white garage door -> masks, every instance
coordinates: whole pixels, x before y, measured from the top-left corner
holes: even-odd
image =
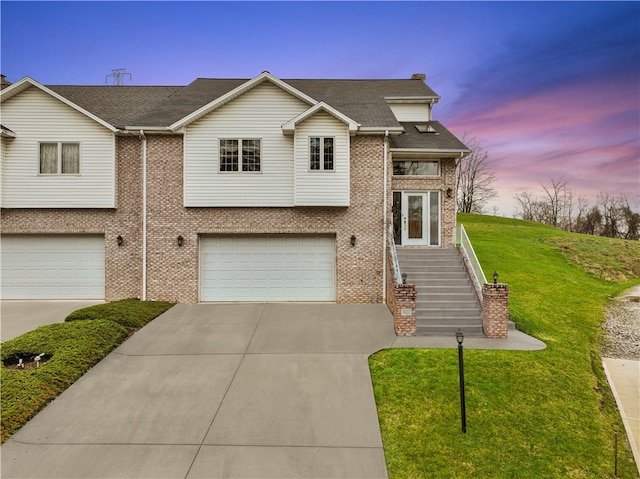
[[[105,250],[104,237],[99,235],[2,235],[1,240],[1,298],[9,299],[105,299]]]
[[[280,235],[261,235],[259,236],[228,236],[202,237],[200,244],[200,301],[335,301],[335,238],[326,236]]]

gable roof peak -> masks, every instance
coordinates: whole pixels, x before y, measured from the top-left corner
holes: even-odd
[[[0,102],[3,102],[13,97],[30,88],[36,88],[66,105],[95,121],[113,132],[117,131],[117,128],[65,97],[29,77],[24,77],[19,81],[0,91]]]
[[[240,96],[266,81],[270,82],[284,91],[296,97],[309,105],[316,105],[318,101],[296,88],[274,76],[266,70],[259,75],[243,83],[193,112],[170,125],[169,129],[174,131],[185,126],[203,116]]]

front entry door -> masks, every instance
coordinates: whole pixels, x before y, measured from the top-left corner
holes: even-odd
[[[400,218],[394,218],[394,223],[398,223],[397,219],[400,219],[400,240],[399,244],[406,245],[418,245],[439,246],[440,242],[440,191],[431,191],[429,192],[402,192],[401,195],[394,193],[394,197],[399,197],[401,206],[393,212],[396,216],[400,212]]]
[[[428,236],[427,231],[428,227],[427,220],[427,197],[426,193],[403,193],[402,212],[402,245],[423,245],[427,244],[425,240]]]

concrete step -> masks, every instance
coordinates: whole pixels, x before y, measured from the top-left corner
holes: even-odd
[[[421,263],[417,262],[411,263],[401,263],[402,272],[423,272],[427,273],[454,272],[467,272],[463,265],[441,265],[435,266]]]
[[[416,281],[420,281],[424,280],[429,281],[446,281],[450,280],[467,281],[471,281],[467,273],[460,271],[452,271],[432,273],[415,271],[402,271],[407,274],[407,283],[412,284],[416,284]]]
[[[401,272],[407,274],[407,283],[415,285],[417,294],[416,303],[417,335],[454,335],[459,328],[467,334],[482,336],[482,310],[475,291],[459,252],[456,248],[443,249],[401,247],[397,249]]]
[[[477,297],[474,292],[466,290],[459,292],[434,292],[430,290],[422,290],[416,287],[417,294],[421,301],[436,302],[444,302],[449,304],[453,303],[471,301],[478,303]]]
[[[408,265],[401,263],[401,272],[408,275],[417,274],[422,274],[432,276],[437,276],[446,273],[455,273],[464,274],[468,276],[466,268],[446,267],[430,268],[419,265]]]
[[[432,283],[422,281],[420,282],[407,282],[414,285],[418,293],[430,294],[447,293],[471,293],[475,294],[475,291],[471,285],[466,283],[455,281],[451,281]]]
[[[481,314],[475,313],[466,314],[462,312],[457,312],[456,314],[448,315],[443,315],[436,312],[416,312],[416,318],[417,322],[428,322],[432,324],[482,324],[482,318]]]
[[[480,304],[473,298],[460,301],[441,301],[443,300],[434,301],[418,297],[416,300],[416,309],[428,311],[441,310],[451,310],[458,311],[477,310],[481,312]]]
[[[450,336],[453,346],[457,345],[455,337],[456,332],[460,330],[464,333],[465,337],[484,337],[481,323],[478,325],[470,325],[458,326],[454,324],[447,325],[445,324],[440,324],[436,325],[416,325],[416,334],[419,336]]]
[[[459,255],[459,249],[454,247],[446,248],[431,247],[411,246],[396,246],[396,251],[398,255],[403,254],[409,255],[420,254],[435,256],[440,256]]]
[[[399,262],[412,263],[417,262],[434,264],[434,265],[447,263],[464,265],[463,259],[459,256],[443,257],[433,257],[421,255],[399,255],[398,258]]]

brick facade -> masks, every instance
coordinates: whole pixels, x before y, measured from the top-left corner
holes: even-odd
[[[394,176],[392,180],[391,187],[393,191],[441,191],[441,247],[450,247],[455,246],[456,206],[456,159],[441,159],[441,176],[433,178],[402,176]],[[447,198],[446,192],[447,188],[452,188],[452,198]],[[390,166],[392,172],[392,162]]]
[[[147,299],[176,301],[190,303],[199,301],[199,240],[204,235],[229,234],[320,234],[334,236],[336,241],[336,301],[340,303],[382,302],[389,293],[388,285],[383,285],[383,209],[387,208],[387,224],[390,232],[392,189],[405,188],[446,190],[449,180],[454,186],[455,163],[451,160],[443,161],[443,178],[416,181],[409,178],[392,178],[392,158],[388,153],[387,199],[383,202],[384,160],[384,136],[356,136],[351,138],[350,207],[234,208],[183,208],[183,138],[179,135],[147,135]],[[106,285],[105,297],[108,301],[131,297],[142,297],[143,271],[143,201],[143,139],[133,135],[116,137],[116,170],[117,174],[116,209],[2,209],[1,227],[4,234],[105,234],[105,265]],[[442,193],[442,246],[447,246],[455,224],[455,204]],[[178,247],[177,238],[180,234],[184,239],[183,247]],[[115,238],[120,234],[124,243],[119,247]],[[351,246],[351,235],[356,235],[356,246]]]
[[[1,234],[103,234],[105,238],[105,299],[109,301],[132,297],[141,297],[142,275],[142,149],[140,140],[135,137],[117,137],[116,170],[118,179],[116,187],[116,209],[1,209]],[[116,239],[119,234],[123,237],[123,245],[118,247]]]
[[[394,292],[396,307],[394,311],[394,326],[396,334],[400,336],[415,336],[417,325],[416,318],[416,299],[417,293],[414,285],[406,284],[399,284],[394,286]]]
[[[382,269],[383,195],[382,190],[383,176],[383,136],[356,136],[351,139],[351,207],[237,208],[184,208],[182,171],[183,153],[182,135],[147,135],[147,299],[192,302],[198,302],[199,240],[202,235],[227,234],[327,234],[336,238],[336,301],[342,303],[362,303],[383,301]],[[142,270],[142,178],[143,140],[135,136],[117,137],[117,209],[2,209],[2,234],[59,234],[92,233],[105,234],[106,276],[106,301],[142,296],[143,275]],[[177,238],[180,234],[184,239],[183,247],[178,247]],[[123,246],[117,246],[117,235],[123,236]],[[356,235],[356,246],[351,246],[351,235]]]
[[[483,285],[483,300],[482,304],[483,314],[483,333],[490,338],[507,338],[508,332],[508,302],[509,292],[507,284],[491,284],[487,283]]]

